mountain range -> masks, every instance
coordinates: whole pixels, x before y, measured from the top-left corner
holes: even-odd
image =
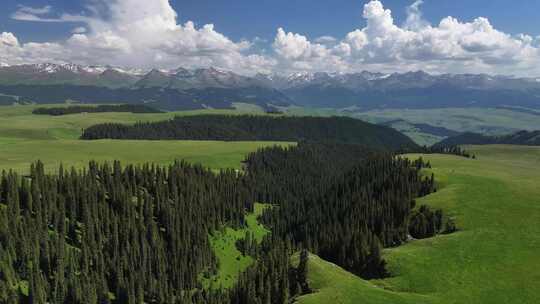
[[[201,69],[147,70],[68,64],[33,64],[10,66],[3,63],[0,67],[0,103],[7,104],[18,102],[49,103],[58,103],[70,100],[85,103],[150,103],[157,107],[168,110],[193,109],[209,107],[214,108],[230,108],[236,102],[255,104],[267,109],[276,106],[294,105],[312,107],[349,108],[360,111],[364,110],[386,108],[493,107],[503,106],[540,108],[540,78],[521,78],[480,74],[453,74],[433,75],[422,71],[387,74],[374,72],[346,73],[304,72],[287,75],[269,74],[257,74],[253,76],[240,75],[232,72],[214,68]]]

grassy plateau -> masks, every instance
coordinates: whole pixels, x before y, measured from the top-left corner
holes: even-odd
[[[175,160],[183,159],[192,163],[200,163],[213,169],[230,168],[239,169],[245,155],[262,147],[287,143],[267,142],[229,142],[207,141],[135,141],[113,140],[84,141],[78,140],[83,128],[99,123],[114,122],[130,124],[140,121],[157,121],[169,119],[177,115],[194,115],[204,113],[225,113],[232,114],[245,113],[251,111],[221,110],[211,110],[176,112],[152,114],[114,113],[99,113],[77,114],[60,116],[34,115],[31,111],[38,106],[6,106],[0,108],[0,169],[13,169],[22,173],[27,171],[31,163],[39,159],[45,163],[47,169],[55,171],[58,165],[83,167],[91,160],[102,161],[120,160],[124,163],[137,163],[151,162],[162,165],[171,163]]]
[[[441,208],[455,219],[460,230],[456,233],[423,240],[416,240],[396,248],[385,250],[384,254],[393,277],[382,280],[365,281],[332,264],[312,255],[309,264],[309,280],[316,293],[300,297],[298,303],[532,303],[540,303],[540,147],[494,146],[470,146],[465,148],[479,156],[477,160],[445,155],[407,155],[413,159],[421,156],[430,161],[440,186],[440,191],[421,199],[418,203]]]

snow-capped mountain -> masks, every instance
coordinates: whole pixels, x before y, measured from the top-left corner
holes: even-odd
[[[40,103],[56,103],[71,100],[87,103],[105,103],[109,102],[136,103],[153,103],[157,107],[170,110],[189,109],[198,109],[207,107],[228,108],[232,107],[233,103],[240,102],[255,104],[267,109],[271,105],[288,105],[292,102],[281,92],[260,82],[256,78],[239,75],[232,72],[214,68],[189,70],[182,68],[167,70],[154,69],[147,71],[114,67],[84,66],[72,64],[30,64],[0,67],[0,94],[13,96],[13,102],[21,101]]]
[[[235,88],[258,87],[269,87],[255,78],[243,76],[232,72],[214,68],[190,70],[181,68],[175,70],[167,71],[154,69],[142,77],[135,85],[135,87],[145,88],[156,87],[162,87],[185,90],[190,89],[215,88]]]
[[[44,63],[42,64],[33,64],[6,66],[0,67],[0,85],[52,85],[65,84],[91,86],[118,87],[127,86],[131,85],[138,80],[139,75],[117,68],[101,66],[85,66],[73,64],[58,64]]]
[[[332,86],[341,86],[353,88],[356,88],[360,86],[369,86],[369,82],[387,79],[393,76],[395,77],[399,77],[406,74],[387,74],[365,71],[357,73],[336,73],[316,72],[312,73],[308,72],[303,72],[293,73],[285,76],[277,74],[258,74],[254,77],[270,86],[281,89],[290,89],[315,85],[327,87]]]
[[[366,72],[345,74],[314,73],[310,75],[302,75],[302,82],[291,81],[284,83],[276,82],[275,87],[280,87],[282,91],[299,105],[319,107],[343,107],[356,106],[362,108],[427,108],[450,107],[488,107],[507,105],[513,105],[540,108],[540,82],[533,78],[521,78],[480,74],[452,74],[434,75],[421,71],[412,72],[387,74]]]
[[[77,74],[81,74],[85,73],[92,74],[99,74],[105,71],[108,68],[102,67],[85,66],[74,64],[63,64],[43,63],[38,64],[34,64],[22,65],[11,66],[11,71],[17,71],[35,73],[43,73],[52,74],[64,72],[69,72]]]
[[[506,106],[510,105],[540,108],[540,78],[521,78],[480,74],[450,74],[434,75],[421,71],[388,74],[366,71],[354,73],[299,72],[285,75],[275,74],[258,74],[252,77],[237,74],[233,72],[216,68],[190,69],[183,68],[142,70],[103,66],[84,66],[73,64],[29,64],[27,65],[0,65],[0,94],[18,96],[26,93],[20,86],[40,87],[35,92],[43,92],[43,86],[47,86],[51,93],[68,97],[86,89],[85,98],[92,100],[92,94],[98,94],[95,88],[124,89],[123,95],[107,97],[113,100],[129,95],[132,100],[151,100],[156,97],[141,96],[159,90],[159,96],[166,93],[174,95],[158,97],[173,103],[180,98],[175,94],[182,94],[183,98],[200,101],[217,100],[226,104],[239,101],[253,103],[257,103],[262,100],[282,104],[293,103],[301,106],[346,108],[352,106],[363,109],[392,107],[397,108],[477,107]],[[111,95],[109,91],[98,96],[102,99]]]

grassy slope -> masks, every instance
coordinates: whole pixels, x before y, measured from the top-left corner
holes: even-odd
[[[56,170],[61,162],[66,167],[70,166],[81,167],[87,165],[89,160],[105,161],[121,160],[124,164],[129,163],[135,164],[149,162],[165,165],[181,159],[194,163],[200,163],[213,169],[230,168],[240,169],[241,162],[247,154],[265,146],[270,146],[284,143],[270,142],[229,142],[207,141],[126,141],[104,140],[95,141],[63,140],[50,141],[46,140],[33,140],[17,141],[0,139],[0,169],[13,169],[19,172],[26,172],[29,168],[29,164],[39,159],[45,163],[46,169]]]
[[[315,257],[310,260],[310,280],[319,293],[301,297],[298,303],[540,303],[540,225],[540,147],[490,146],[477,146],[467,148],[479,156],[478,160],[441,155],[429,155],[423,157],[431,161],[435,173],[443,189],[419,201],[442,208],[457,220],[459,232],[430,239],[414,241],[406,245],[385,251],[385,257],[389,263],[389,269],[395,276],[386,280],[364,281],[329,263]]]
[[[246,154],[261,147],[282,143],[266,142],[223,142],[201,141],[125,141],[115,140],[83,141],[77,140],[83,128],[98,123],[109,122],[132,123],[139,121],[153,121],[164,120],[179,115],[193,115],[203,113],[228,113],[232,114],[243,113],[247,111],[217,110],[193,111],[152,114],[106,113],[79,114],[60,116],[34,115],[30,113],[36,106],[6,106],[0,108],[0,169],[8,169],[12,168],[20,172],[27,172],[30,163],[39,159],[43,161],[49,169],[55,170],[61,161],[65,166],[75,166],[80,167],[86,165],[89,160],[108,161],[118,159],[126,163],[154,162],[160,164],[170,163],[177,159],[184,159],[193,163],[200,163],[212,168],[240,168],[240,162]]]
[[[213,235],[209,236],[211,245],[218,259],[219,263],[218,273],[208,278],[201,277],[201,282],[205,288],[230,288],[235,283],[239,273],[252,264],[254,260],[249,256],[243,256],[240,251],[236,248],[235,244],[237,240],[244,239],[247,232],[251,231],[259,243],[269,231],[258,223],[257,219],[269,205],[256,203],[254,213],[246,214],[246,219],[247,227],[243,229],[233,229],[227,226],[224,231],[217,231]]]
[[[95,124],[110,122],[124,123],[128,124],[140,121],[157,121],[169,119],[179,115],[191,115],[216,113],[217,114],[227,114],[256,113],[254,109],[232,110],[202,110],[160,113],[141,114],[127,113],[98,113],[76,114],[59,116],[37,115],[31,114],[32,110],[42,106],[0,106],[0,138],[33,139],[53,140],[58,139],[76,139],[80,136],[82,129]],[[64,106],[67,105],[47,105],[51,107]]]
[[[380,123],[398,119],[402,119],[412,123],[425,123],[434,126],[442,127],[461,132],[469,131],[478,133],[497,134],[512,133],[518,130],[536,130],[540,124],[540,116],[527,113],[518,112],[505,109],[489,108],[454,108],[432,109],[393,109],[375,110],[363,112],[347,111],[336,109],[318,109],[298,107],[290,107],[285,109],[289,114],[326,116],[337,115],[344,115],[357,118],[374,123]],[[406,124],[396,124],[393,127],[408,136],[419,144],[423,144],[430,145],[442,139],[442,137],[432,135],[421,131]]]
[[[536,130],[540,124],[540,116],[503,109],[489,108],[445,108],[443,109],[396,109],[376,110],[354,114],[355,117],[374,122],[386,121],[396,119],[403,119],[412,123],[425,123],[433,126],[437,126],[461,132],[469,131],[474,132],[492,134],[510,133],[516,130]]]
[[[409,123],[404,121],[400,121],[392,124],[391,127],[403,133],[408,136],[414,141],[419,144],[422,145],[430,146],[440,141],[445,138],[445,137],[423,132],[422,130]]]

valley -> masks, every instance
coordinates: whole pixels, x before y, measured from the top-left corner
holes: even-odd
[[[505,135],[524,130],[534,131],[540,127],[540,118],[535,110],[516,108],[485,108],[475,107],[465,108],[455,107],[428,109],[381,109],[366,111],[355,108],[347,108],[341,109],[325,108],[288,107],[283,110],[290,115],[315,115],[320,116],[343,115],[356,118],[373,123],[387,125],[392,127],[407,135],[417,143],[421,145],[432,145],[450,136],[454,136],[463,132],[473,132],[488,135]]]

